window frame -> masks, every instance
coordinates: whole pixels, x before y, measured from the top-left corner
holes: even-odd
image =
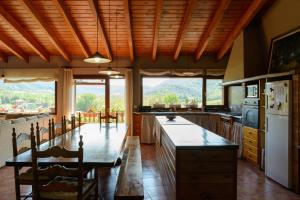
[[[193,76],[178,76],[172,75],[154,76],[144,75],[140,75],[140,98],[141,106],[145,106],[143,104],[143,78],[202,78],[202,107],[200,108],[196,108],[193,110],[200,110],[204,111],[206,108],[213,109],[225,109],[226,107],[226,90],[224,86],[223,85],[222,91],[223,89],[222,96],[222,105],[207,105],[206,102],[207,97],[206,95],[207,93],[206,88],[206,84],[208,79],[217,79],[224,80],[224,76],[205,76],[201,75]],[[187,108],[181,108],[182,111],[189,109]],[[167,109],[169,108],[164,108]]]
[[[54,103],[55,109],[54,107],[54,112],[49,112],[50,115],[57,115],[57,111],[58,99],[57,101],[58,97],[58,91],[57,93],[58,89],[58,81],[53,81],[54,83]],[[19,114],[27,114],[26,112],[22,112]],[[41,113],[39,112],[35,114],[42,114],[42,111]],[[18,114],[16,113],[7,113],[10,114]],[[39,81],[42,82],[44,81]],[[32,113],[27,113],[30,114]]]
[[[225,109],[226,105],[225,101],[226,93],[225,87],[223,85],[222,92],[222,104],[220,105],[207,105],[207,87],[206,89],[207,84],[207,80],[224,80],[224,76],[206,76],[205,79],[205,85],[203,85],[204,89],[203,87],[204,96],[203,94],[205,101],[205,107],[208,108],[218,108]]]
[[[145,106],[143,104],[143,78],[202,78],[202,107],[198,108],[192,108],[195,110],[201,110],[199,111],[203,110],[203,93],[204,77],[202,75],[192,76],[180,76],[172,75],[156,76],[140,75],[141,79],[140,80],[140,87],[141,85],[140,91],[141,93],[140,98],[141,106]],[[183,111],[188,110],[188,108],[181,108],[179,109]],[[163,108],[166,109],[170,109],[168,108]]]

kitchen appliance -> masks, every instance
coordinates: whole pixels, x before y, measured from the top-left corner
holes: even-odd
[[[258,85],[256,84],[252,85],[249,85],[247,86],[246,95],[247,98],[258,98]]]
[[[259,122],[258,117],[259,119],[259,99],[257,98],[245,98],[243,103],[242,110],[242,116],[243,126],[245,126],[253,128],[258,129]]]
[[[266,95],[266,127],[265,150],[265,174],[270,178],[288,188],[292,187],[291,186],[291,124],[291,117],[290,119],[291,111],[291,105],[290,100],[291,96],[291,81],[282,81],[272,82],[266,83],[266,87],[265,91]]]

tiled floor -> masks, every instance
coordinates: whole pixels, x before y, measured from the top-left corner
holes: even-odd
[[[271,180],[265,177],[263,173],[248,163],[239,160],[238,165],[238,200],[293,200],[300,199],[300,196],[289,191],[279,185]],[[143,174],[145,195],[145,200],[168,200],[168,194],[165,192],[164,185],[158,172],[155,160],[154,146],[150,145],[142,145]],[[99,170],[100,178],[100,184],[102,195],[102,199],[113,199],[113,197],[116,181],[119,168],[103,168]],[[14,189],[13,172],[12,168],[5,167],[0,170],[0,200],[12,200],[15,198],[14,193]],[[30,191],[30,188],[23,188],[22,191]]]

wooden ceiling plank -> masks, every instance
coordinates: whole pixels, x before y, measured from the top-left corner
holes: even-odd
[[[156,3],[156,13],[155,17],[154,34],[153,40],[152,55],[152,60],[154,61],[156,60],[157,52],[158,42],[159,28],[161,15],[161,11],[163,0],[157,0]]]
[[[199,60],[203,53],[205,49],[206,48],[211,36],[214,32],[221,21],[225,12],[229,5],[231,1],[232,0],[221,0],[221,1],[213,17],[211,22],[208,27],[206,31],[202,36],[199,43],[195,53],[195,60]]]
[[[267,0],[253,0],[248,8],[240,19],[239,21],[227,38],[225,42],[222,46],[218,53],[217,58],[219,60],[223,58],[223,57],[232,45],[234,41],[238,36],[242,30],[242,29],[246,27],[251,20],[260,9],[266,1]]]
[[[59,10],[67,24],[69,29],[72,33],[73,35],[80,47],[85,56],[85,57],[89,57],[90,55],[91,54],[89,49],[77,27],[71,17],[71,16],[67,10],[66,6],[65,5],[63,0],[53,0],[58,8],[59,8]]]
[[[6,63],[8,62],[8,56],[4,55],[1,51],[0,54],[0,60]]]
[[[37,21],[39,25],[45,32],[48,36],[52,43],[60,53],[66,61],[71,61],[71,59],[69,55],[64,48],[56,36],[54,32],[48,24],[47,22],[42,16],[34,7],[32,4],[32,1],[28,0],[20,0],[20,1],[24,7],[28,10],[33,18]]]
[[[5,21],[17,32],[19,33],[26,42],[41,58],[47,62],[51,61],[50,60],[50,57],[44,47],[40,45],[40,43],[26,30],[24,28],[16,19],[1,6],[0,9],[0,14]]]
[[[186,7],[184,16],[183,21],[181,24],[179,31],[179,33],[177,37],[175,48],[175,53],[173,58],[175,62],[177,60],[182,47],[182,42],[183,44],[184,37],[188,29],[188,26],[191,20],[193,11],[196,9],[197,5],[197,0],[188,0]]]
[[[133,64],[134,61],[134,55],[133,44],[132,33],[131,26],[130,13],[129,2],[128,0],[124,0],[124,9],[125,23],[127,31],[128,40],[128,44],[129,48],[130,59]]]
[[[29,56],[27,55],[18,47],[11,41],[9,40],[7,36],[0,32],[0,42],[8,49],[19,58],[24,61],[28,63],[29,61]]]
[[[97,21],[100,35],[101,40],[103,41],[103,45],[106,52],[107,57],[110,59],[112,59],[112,56],[109,43],[108,44],[108,40],[104,30],[104,27],[100,18],[100,12],[98,12],[98,17]],[[97,15],[97,11],[96,4],[95,0],[88,0],[89,4],[93,14],[95,17],[96,19]]]

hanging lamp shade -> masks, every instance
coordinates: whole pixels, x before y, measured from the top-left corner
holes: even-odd
[[[96,64],[103,63],[107,63],[111,62],[111,60],[107,58],[102,55],[97,51],[96,53],[85,59],[84,58],[84,62],[91,63],[98,63]]]
[[[120,72],[118,71],[113,70],[111,67],[109,67],[105,70],[102,70],[97,73],[102,74],[104,74],[109,76],[114,75],[120,74]]]

